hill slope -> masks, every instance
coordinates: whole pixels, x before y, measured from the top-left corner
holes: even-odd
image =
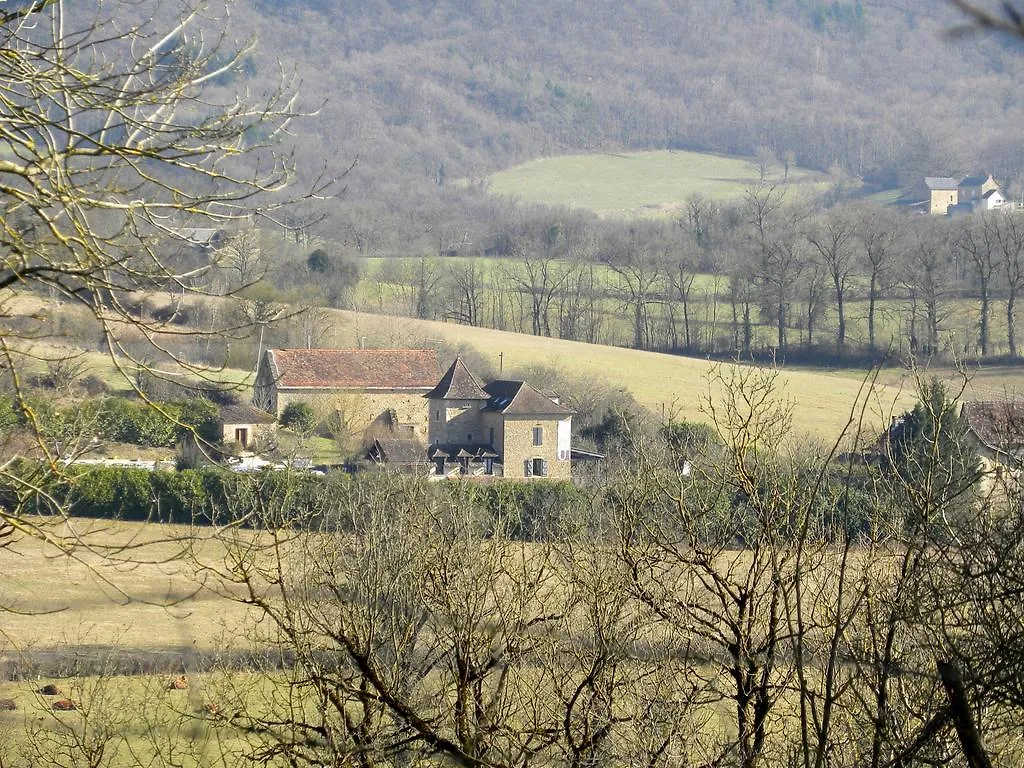
[[[365,255],[436,248],[438,228],[455,220],[486,236],[504,210],[476,187],[452,189],[452,178],[477,178],[530,159],[569,153],[661,149],[695,149],[750,156],[762,147],[819,171],[838,166],[873,183],[892,185],[922,176],[986,168],[1005,179],[1017,177],[1024,166],[1014,131],[1024,117],[1021,89],[1024,59],[1016,45],[978,36],[951,40],[946,33],[961,19],[948,3],[921,0],[893,3],[883,0],[736,0],[643,1],[624,5],[610,0],[474,3],[467,0],[286,0],[251,2],[234,15],[239,31],[256,33],[263,47],[247,64],[251,84],[265,87],[275,75],[279,58],[304,81],[309,107],[326,100],[318,118],[296,125],[295,152],[306,175],[313,175],[329,157],[339,168],[358,158],[343,199],[327,203],[324,232]]]
[[[439,341],[473,347],[497,368],[500,364],[505,372],[548,364],[585,379],[589,377],[629,392],[635,399],[655,413],[708,422],[703,406],[709,396],[718,400],[724,391],[713,375],[721,364],[684,357],[443,323],[336,310],[330,313],[335,320],[330,345],[355,346],[368,337],[382,345],[405,346],[432,345]],[[793,404],[793,437],[835,440],[844,429],[859,398],[867,398],[864,429],[870,434],[888,424],[892,415],[911,407],[916,397],[896,381],[878,388],[868,396],[861,392],[861,380],[843,375],[795,370],[781,370],[776,381],[779,397]]]

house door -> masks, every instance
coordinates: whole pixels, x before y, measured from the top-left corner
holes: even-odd
[[[248,447],[248,428],[235,428],[235,441],[244,448]]]

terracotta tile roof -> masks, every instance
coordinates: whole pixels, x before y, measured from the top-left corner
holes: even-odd
[[[424,396],[427,398],[434,399],[486,400],[489,396],[483,389],[475,377],[458,355],[455,360],[441,379],[433,389]]]
[[[505,380],[495,380],[483,387],[490,397],[486,409],[508,415],[543,415],[566,416],[571,415],[572,411],[564,406],[558,404],[531,385],[523,381]]]
[[[978,439],[991,448],[1005,450],[1016,448],[1024,445],[1024,403],[1020,402],[973,401],[962,403],[961,417],[965,419],[968,426]]]
[[[391,350],[335,349],[270,349],[267,353],[270,369],[278,388],[310,388],[403,389],[428,390],[437,383],[438,367],[436,352],[432,350],[395,349]]]

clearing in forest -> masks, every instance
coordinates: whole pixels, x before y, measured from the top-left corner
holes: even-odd
[[[489,179],[491,193],[513,196],[531,202],[585,209],[608,215],[673,216],[694,195],[719,200],[740,197],[746,189],[758,183],[761,176],[759,162],[754,158],[685,151],[663,150],[639,153],[571,155],[534,160],[492,175]],[[823,174],[791,166],[787,174],[782,162],[765,167],[766,179],[802,190],[816,191],[824,188],[828,181]]]

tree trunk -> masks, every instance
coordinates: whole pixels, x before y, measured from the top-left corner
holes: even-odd
[[[738,303],[735,297],[730,297],[732,315],[733,349],[739,352],[740,348],[740,325],[738,311]]]
[[[684,327],[684,338],[686,350],[689,351],[692,349],[691,334],[687,297],[684,296],[682,303]]]
[[[988,353],[990,301],[988,283],[988,279],[983,279],[980,283],[980,293],[981,305],[979,323],[979,342],[981,355],[985,357]]]
[[[869,349],[874,350],[876,345],[875,332],[875,312],[877,296],[877,273],[873,270],[870,278],[869,295],[868,321],[869,343]]]
[[[926,302],[926,307],[928,323],[929,343],[930,348],[929,353],[933,355],[937,353],[939,337],[937,301],[934,297],[930,297]]]
[[[1015,287],[1011,286],[1007,304],[1007,337],[1010,355],[1016,357],[1017,355],[1017,349],[1015,335],[1015,309],[1016,291]]]
[[[781,354],[785,354],[786,348],[786,310],[784,301],[779,301],[777,308],[778,338],[778,348]]]
[[[744,302],[743,307],[743,351],[746,356],[750,356],[752,333],[750,314],[750,306],[749,302]]]
[[[944,688],[950,701],[950,712],[969,767],[974,768],[992,768],[992,764],[984,748],[973,717],[966,695],[965,687],[960,670],[952,663],[939,660],[936,665]]]
[[[838,354],[842,355],[845,350],[845,339],[846,329],[844,296],[845,292],[840,280],[835,280],[835,288],[837,303],[838,320],[837,339]]]

